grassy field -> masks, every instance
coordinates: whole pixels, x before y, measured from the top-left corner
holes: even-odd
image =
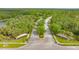
[[[21,46],[26,45],[25,41],[26,42],[28,42],[28,40],[30,36],[29,34],[29,36],[25,36],[17,40],[11,40],[13,39],[9,40],[4,40],[0,41],[0,48],[17,48]]]
[[[63,38],[57,36],[53,36],[54,39],[56,43],[62,46],[79,46],[79,41],[75,40],[67,40]]]

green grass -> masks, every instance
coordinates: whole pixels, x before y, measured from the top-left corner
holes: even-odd
[[[18,48],[27,44],[11,44],[5,47],[3,48]]]
[[[54,39],[56,43],[64,46],[79,46],[79,41],[77,40],[68,40],[57,36],[53,36]]]
[[[25,45],[26,44],[10,44],[4,47],[4,44],[0,44],[0,48],[18,48]]]
[[[6,40],[0,41],[2,43],[2,42],[6,42],[6,44],[1,44],[0,43],[0,48],[17,48],[23,46],[24,45],[28,45],[24,43],[27,42],[30,36],[31,35],[27,36],[29,37],[25,36],[17,40]],[[3,46],[5,45],[5,47]]]

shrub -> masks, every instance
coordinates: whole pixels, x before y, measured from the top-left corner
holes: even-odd
[[[55,23],[52,24],[48,26],[50,26],[50,29],[53,33],[54,31],[54,34],[56,34],[62,31],[61,26]]]
[[[36,29],[37,29],[37,32],[40,38],[43,38],[44,36],[45,29],[44,24],[44,20],[40,20],[42,21],[39,21]]]

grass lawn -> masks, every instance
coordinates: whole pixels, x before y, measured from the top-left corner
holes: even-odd
[[[20,47],[24,45],[26,44],[11,44],[7,45],[4,47],[4,44],[0,44],[0,48],[16,48]]]
[[[57,36],[53,36],[54,39],[57,44],[65,46],[79,46],[79,41],[77,40],[67,40],[63,38]]]
[[[27,44],[25,44],[26,40],[27,42],[30,36],[29,34],[29,36],[25,36],[17,40],[10,40],[4,41],[0,41],[1,42],[0,47],[1,48],[17,48]],[[2,45],[2,42],[5,42],[6,44],[3,43]]]

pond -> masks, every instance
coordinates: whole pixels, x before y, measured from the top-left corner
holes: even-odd
[[[0,21],[0,28],[1,28],[5,25],[4,22],[5,21]]]

